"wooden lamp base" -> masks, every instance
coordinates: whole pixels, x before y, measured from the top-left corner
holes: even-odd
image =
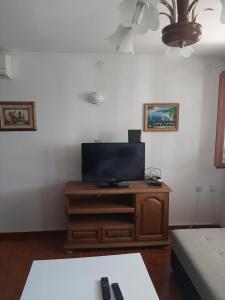
[[[175,23],[167,26],[163,28],[162,33],[162,39],[163,43],[171,47],[183,47],[191,45],[196,43],[201,39],[202,35],[202,27],[200,24],[192,22],[178,22],[180,23]]]

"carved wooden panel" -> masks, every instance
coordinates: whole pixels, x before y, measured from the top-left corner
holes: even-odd
[[[68,240],[72,241],[87,242],[96,242],[101,240],[100,229],[101,228],[95,227],[81,227],[83,228],[78,228],[70,229],[68,232]]]
[[[136,217],[137,219],[136,229],[137,228],[136,234],[138,240],[161,239],[167,237],[168,227],[167,223],[168,221],[168,195],[163,193],[158,193],[156,194],[138,194],[136,202],[137,207],[136,211],[137,213]]]
[[[135,233],[134,226],[105,226],[103,229],[103,241],[133,241],[135,238]]]

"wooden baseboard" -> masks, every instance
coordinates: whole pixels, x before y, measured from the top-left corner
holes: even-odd
[[[49,241],[49,236],[52,236],[54,239],[54,237],[59,235],[59,234],[63,237],[61,238],[65,238],[65,230],[56,230],[54,231],[42,231],[16,232],[12,232],[0,233],[0,238],[5,240],[13,238],[14,239],[23,240],[27,240],[35,238],[34,237],[34,235],[36,239],[48,239]]]
[[[102,243],[83,243],[83,244],[75,242],[70,242],[66,241],[64,244],[64,248],[65,250],[82,249],[105,249],[110,248],[108,249],[119,248],[126,248],[145,247],[162,247],[169,246],[169,240],[160,240],[158,241],[143,241],[123,242],[116,242],[112,243],[108,242]]]
[[[200,225],[195,224],[197,225],[170,225],[169,227],[169,231],[176,229],[190,229],[205,228],[221,228],[221,226],[220,225],[210,224],[203,224],[205,225],[199,224]]]

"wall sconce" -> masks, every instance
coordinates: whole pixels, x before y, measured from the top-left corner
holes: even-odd
[[[102,71],[104,67],[104,62],[102,61],[98,61],[97,63],[98,75],[96,76],[98,81],[99,81],[97,90],[88,94],[88,101],[93,104],[97,104],[98,105],[104,103],[105,98],[104,97],[101,86],[102,84],[102,80],[100,72],[102,73]]]
[[[102,94],[99,92],[93,92],[88,94],[88,98],[89,102],[93,104],[97,104],[98,105],[103,103],[105,99],[104,98],[103,94]]]
[[[11,55],[6,54],[2,53],[0,53],[0,79],[12,79],[12,59]]]

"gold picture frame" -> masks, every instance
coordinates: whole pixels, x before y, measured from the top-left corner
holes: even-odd
[[[179,103],[148,103],[144,104],[144,131],[178,131],[179,123]]]
[[[26,102],[4,101],[0,101],[0,131],[33,131],[37,130],[36,119],[36,115],[35,102]]]

